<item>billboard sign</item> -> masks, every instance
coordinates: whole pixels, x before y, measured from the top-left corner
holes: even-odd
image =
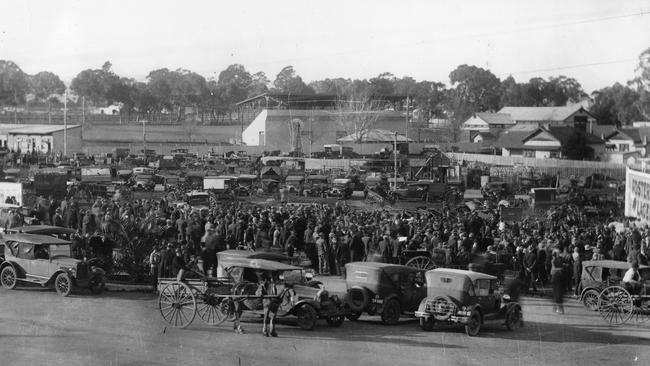
[[[634,217],[638,220],[644,223],[650,223],[650,174],[644,173],[627,168],[626,173],[625,200],[625,216]]]

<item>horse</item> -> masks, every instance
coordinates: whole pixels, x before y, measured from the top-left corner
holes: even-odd
[[[284,287],[280,293],[278,293],[276,284],[277,280],[277,275],[268,275],[262,274],[257,285],[251,282],[245,282],[235,285],[231,291],[233,295],[241,296],[246,294],[246,297],[240,298],[234,300],[234,318],[233,329],[238,333],[244,333],[240,323],[240,319],[244,310],[263,311],[263,327],[262,331],[263,335],[277,337],[274,320],[276,319],[278,312],[282,306],[281,305],[293,303],[296,295],[294,290],[290,286]]]

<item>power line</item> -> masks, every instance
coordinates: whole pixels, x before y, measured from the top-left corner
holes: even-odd
[[[550,68],[538,69],[521,71],[504,73],[498,74],[501,76],[527,74],[541,72],[555,71],[578,68],[594,66],[614,64],[631,62],[634,61],[638,61],[638,58],[633,58],[629,59],[625,59],[609,61],[597,62],[591,63],[561,66]]]

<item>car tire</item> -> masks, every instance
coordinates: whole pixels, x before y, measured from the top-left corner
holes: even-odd
[[[303,304],[297,309],[296,313],[298,325],[299,325],[301,329],[306,330],[312,330],[315,326],[318,318],[316,310],[312,306],[307,304]]]
[[[346,318],[351,321],[357,321],[360,317],[362,314],[361,312],[357,312],[351,311],[350,313],[346,314]]]
[[[326,318],[326,322],[327,322],[329,326],[334,327],[338,327],[342,325],[345,319],[345,317],[343,316],[334,316]]]
[[[57,293],[61,296],[66,297],[71,294],[73,285],[71,277],[66,273],[60,273],[56,278],[54,283]]]
[[[515,328],[523,326],[522,325],[522,317],[521,310],[518,306],[514,306],[506,312],[506,318],[505,320],[506,326],[509,331],[513,331]]]
[[[421,329],[428,332],[434,330],[435,322],[435,318],[431,317],[427,318],[420,318],[419,321]]]
[[[350,308],[353,312],[357,312],[361,313],[365,309],[368,304],[369,298],[368,290],[364,288],[360,287],[352,287],[348,292],[348,301]]]
[[[2,285],[3,288],[8,289],[13,289],[16,287],[17,283],[17,276],[16,272],[13,267],[9,266],[8,266],[4,268],[3,268],[0,274]]]
[[[381,316],[383,323],[387,325],[396,325],[399,320],[401,312],[401,307],[399,302],[395,299],[390,299],[384,306]]]
[[[476,310],[473,310],[470,315],[467,323],[465,326],[465,331],[468,336],[476,336],[479,334],[481,326],[481,317],[480,313]]]
[[[91,279],[89,283],[89,288],[92,294],[98,295],[102,293],[104,289],[106,281],[105,277],[101,275],[97,275],[92,278]]]

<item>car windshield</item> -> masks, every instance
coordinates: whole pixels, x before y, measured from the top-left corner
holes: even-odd
[[[50,246],[49,244],[50,258],[51,258],[59,256],[65,256],[70,257],[71,255],[71,248],[69,244],[51,244]]]

